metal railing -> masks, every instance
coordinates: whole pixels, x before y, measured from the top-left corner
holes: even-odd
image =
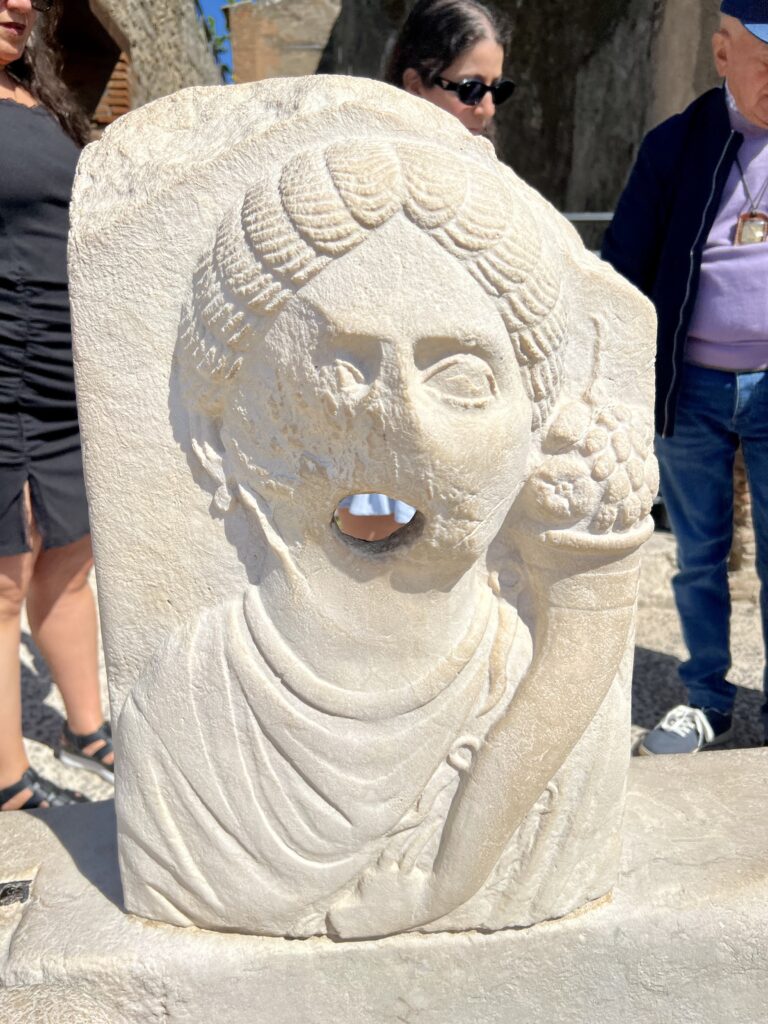
[[[609,223],[613,217],[613,212],[577,212],[567,213],[567,212],[562,215],[572,223]]]
[[[576,226],[585,225],[592,225],[609,224],[613,218],[613,212],[601,211],[603,212],[564,212],[563,215],[567,220]],[[595,240],[594,234],[589,240],[584,239],[586,245],[588,241],[594,244]],[[591,251],[599,256],[599,250],[593,248]]]

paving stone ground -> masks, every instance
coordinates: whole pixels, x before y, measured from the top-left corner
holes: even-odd
[[[674,569],[675,547],[670,533],[657,533],[647,545],[642,574],[633,685],[632,730],[633,746],[673,705],[685,702],[685,693],[677,678],[677,667],[686,654],[671,596],[670,581]],[[23,712],[23,726],[31,763],[43,774],[62,785],[81,790],[94,800],[111,797],[111,786],[91,773],[62,766],[53,756],[63,721],[63,703],[25,627],[21,646]],[[738,687],[734,737],[727,747],[748,747],[762,745],[763,737],[761,722],[763,654],[757,592],[753,579],[737,581],[739,599],[734,602],[732,625],[733,668],[730,677]],[[103,662],[101,668],[104,708],[108,707]]]

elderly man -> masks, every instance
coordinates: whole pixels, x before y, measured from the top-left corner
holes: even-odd
[[[731,736],[735,686],[725,678],[730,667],[727,561],[732,538],[734,454],[742,446],[752,492],[764,641],[768,622],[768,198],[768,0],[722,0],[720,25],[713,38],[714,63],[725,84],[700,96],[686,110],[661,124],[646,137],[604,243],[603,257],[654,301],[658,315],[657,395],[656,418],[662,491],[678,546],[679,571],[674,580],[675,597],[690,658],[680,668],[689,703],[673,708],[646,737],[639,751],[646,754],[689,753],[724,742]],[[763,705],[763,723],[768,729],[768,705]]]

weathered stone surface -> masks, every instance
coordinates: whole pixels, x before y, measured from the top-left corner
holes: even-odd
[[[182,93],[125,117],[83,156],[74,195],[71,273],[78,389],[118,755],[120,846],[127,907],[137,913],[173,923],[279,935],[365,937],[412,929],[506,928],[558,916],[606,893],[614,879],[628,750],[628,684],[639,547],[652,528],[648,514],[656,482],[650,423],[654,320],[648,302],[585,250],[569,225],[448,114],[398,90],[371,81],[315,78]],[[332,519],[343,496],[374,490],[419,510],[398,537],[370,546],[344,537]]]
[[[325,938],[300,941],[221,934],[147,923],[123,912],[116,864],[114,816],[111,803],[32,814],[17,812],[0,815],[0,881],[32,879],[31,900],[0,908],[0,1019],[11,1024],[195,1024],[220,1019],[236,1024],[388,1024],[406,1020],[414,1024],[507,1024],[511,1021],[618,1024],[688,1024],[762,1024],[768,971],[764,949],[768,924],[768,832],[764,811],[768,751],[733,751],[682,758],[635,759],[630,772],[621,874],[610,899],[571,917],[521,930],[482,934],[401,935],[365,943],[337,944]]]
[[[149,0],[89,0],[91,8],[120,48],[130,57],[131,67],[132,102],[137,106],[191,84],[207,85],[221,82],[221,73],[216,64],[191,0],[163,0],[162,4]]]

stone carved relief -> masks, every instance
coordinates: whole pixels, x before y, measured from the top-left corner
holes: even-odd
[[[112,691],[122,769],[117,791],[121,863],[127,909],[169,923],[297,937],[367,938],[406,930],[497,929],[559,916],[607,893],[614,877],[628,748],[627,691],[639,548],[651,531],[649,511],[657,483],[650,426],[653,319],[646,302],[584,250],[573,231],[545,202],[496,161],[489,147],[416,99],[375,83],[320,78],[194,95],[180,117],[171,100],[155,104],[154,125],[182,122],[188,144],[246,88],[253,99],[237,154],[239,185],[204,209],[194,264],[182,253],[175,291],[165,302],[156,371],[171,386],[158,427],[175,480],[192,480],[207,510],[196,518],[227,587],[191,600],[181,584],[190,564],[173,544],[165,589],[182,608],[157,636],[133,642],[138,656],[117,663]],[[85,255],[115,154],[140,147],[146,111],[87,153],[76,196],[73,271],[78,376],[91,485],[108,457],[95,432],[106,400],[89,346],[98,347],[90,311],[93,273],[107,282],[110,254]],[[341,533],[333,515],[343,497],[374,490],[416,507],[415,519],[388,540],[365,544]],[[94,514],[94,531],[108,563],[129,527],[109,499]],[[161,240],[157,226],[138,216],[123,236],[150,255]],[[127,168],[155,209],[167,200],[150,175]],[[127,296],[114,321],[115,338],[132,324]],[[174,181],[179,153],[155,164]],[[181,526],[185,510],[168,502],[162,512]],[[100,587],[115,590],[102,563]]]

